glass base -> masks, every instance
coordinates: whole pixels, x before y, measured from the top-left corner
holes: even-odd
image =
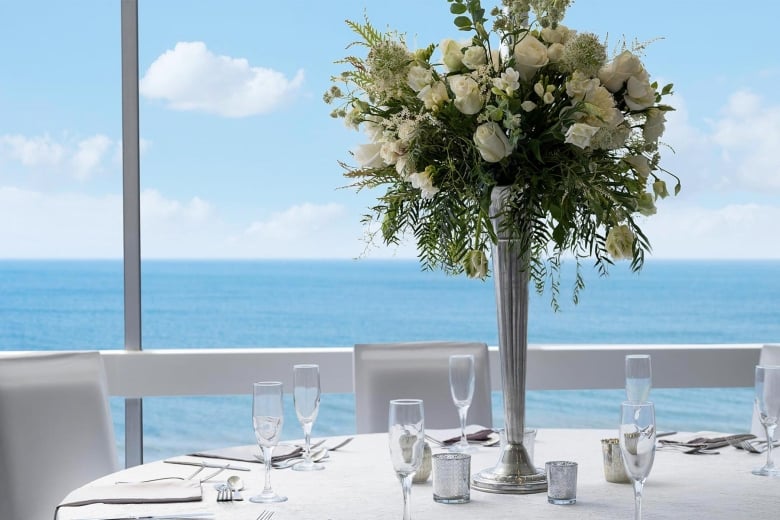
[[[439,496],[434,493],[433,500],[438,503],[451,504],[461,504],[470,502],[470,496],[454,497],[443,497]]]
[[[556,498],[552,498],[548,497],[548,502],[555,505],[568,505],[575,504],[576,502],[576,498],[562,499]]]
[[[315,463],[311,461],[306,461],[293,465],[292,468],[295,471],[315,471],[324,470],[325,466],[322,464]]]
[[[461,453],[474,453],[480,450],[479,449],[478,446],[469,444],[464,445],[457,443],[447,447],[448,452]]]
[[[272,492],[267,494],[263,493],[259,495],[254,496],[249,499],[250,502],[257,503],[273,503],[284,502],[288,500],[288,497],[278,495]]]
[[[775,478],[780,478],[780,467],[774,467],[768,468],[766,466],[752,470],[753,475],[774,477]]]

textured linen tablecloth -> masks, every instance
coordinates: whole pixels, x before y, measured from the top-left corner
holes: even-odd
[[[290,499],[280,504],[255,504],[246,500],[234,503],[216,503],[213,483],[203,483],[203,501],[177,504],[99,504],[61,509],[59,518],[63,520],[94,517],[211,511],[217,520],[254,520],[263,509],[275,511],[274,520],[399,520],[402,515],[401,487],[390,463],[386,434],[358,435],[354,441],[331,455],[323,472],[301,472],[289,470],[272,470],[272,488]],[[545,493],[525,495],[491,494],[472,490],[470,503],[459,505],[433,503],[431,481],[413,486],[411,507],[414,520],[437,519],[457,520],[534,518],[539,519],[633,519],[633,494],[631,485],[609,483],[604,480],[600,439],[616,436],[617,430],[539,429],[535,447],[535,466],[543,467],[547,460],[570,460],[578,462],[577,504],[568,506],[549,505]],[[778,518],[780,514],[780,480],[751,475],[750,470],[762,465],[766,457],[727,447],[718,455],[688,455],[675,451],[657,451],[652,471],[645,486],[643,514],[644,519],[721,519]],[[188,474],[193,468],[154,462],[99,479],[95,484]],[[217,478],[222,480],[232,474],[240,474],[248,487],[242,494],[246,499],[262,490],[264,473],[262,464],[246,463],[253,468],[251,472],[225,472]],[[482,448],[472,455],[472,474],[496,463],[498,448]]]

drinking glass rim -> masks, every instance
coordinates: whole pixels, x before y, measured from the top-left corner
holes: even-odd
[[[625,356],[625,358],[636,359],[640,359],[651,358],[651,354],[629,354]]]
[[[303,364],[297,364],[293,365],[293,369],[300,368],[315,368],[319,369],[319,364],[305,363]]]
[[[636,401],[626,400],[621,403],[621,406],[642,407],[654,406],[654,402],[650,401]]]
[[[262,382],[257,382],[253,383],[253,385],[258,386],[269,386],[267,387],[276,386],[282,386],[283,384],[282,382],[278,381],[260,381]]]
[[[394,399],[390,400],[390,403],[393,404],[409,405],[423,403],[423,400],[421,399],[401,398],[403,399]]]
[[[776,369],[780,369],[780,365],[774,364],[757,364],[755,369],[772,369],[770,370]]]

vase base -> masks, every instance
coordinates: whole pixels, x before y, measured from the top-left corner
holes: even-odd
[[[472,477],[472,489],[484,492],[508,494],[527,494],[544,492],[548,489],[545,471],[535,467],[531,463],[524,447],[520,444],[508,444],[503,447],[498,463],[494,467],[481,471]]]

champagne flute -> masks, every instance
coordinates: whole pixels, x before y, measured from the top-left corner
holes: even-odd
[[[319,366],[315,364],[300,364],[294,366],[294,404],[297,417],[303,428],[305,439],[304,461],[293,466],[292,470],[303,471],[323,470],[325,465],[314,463],[311,458],[311,431],[317,416],[321,397]]]
[[[250,502],[263,503],[282,502],[286,501],[287,497],[276,494],[271,487],[270,476],[272,465],[272,450],[278,444],[283,424],[283,387],[281,382],[258,382],[253,384],[253,425],[257,441],[262,450],[265,464],[265,483],[263,491],[259,494],[250,498]]]
[[[651,361],[650,355],[627,355],[625,358],[625,376],[627,400],[640,402],[647,401],[650,393],[652,380]]]
[[[404,503],[403,520],[411,520],[411,510],[410,506],[412,479],[414,474],[419,468],[423,460],[424,437],[424,418],[423,401],[418,399],[399,399],[390,401],[389,414],[389,447],[392,464],[401,483]]]
[[[476,451],[475,447],[469,445],[465,431],[468,412],[473,397],[475,381],[474,355],[453,355],[449,357],[449,376],[450,388],[453,401],[458,410],[460,422],[461,438],[459,442],[450,446],[449,451],[463,452]]]
[[[780,366],[758,365],[755,369],[755,403],[760,421],[765,430],[767,445],[767,456],[765,465],[752,471],[753,474],[763,476],[780,477],[780,469],[775,466],[772,455],[772,445],[774,441],[774,435],[780,416]]]
[[[621,417],[619,439],[620,447],[626,471],[633,484],[635,501],[635,520],[641,520],[643,485],[653,466],[656,443],[655,415],[653,402],[624,401],[621,406]]]

